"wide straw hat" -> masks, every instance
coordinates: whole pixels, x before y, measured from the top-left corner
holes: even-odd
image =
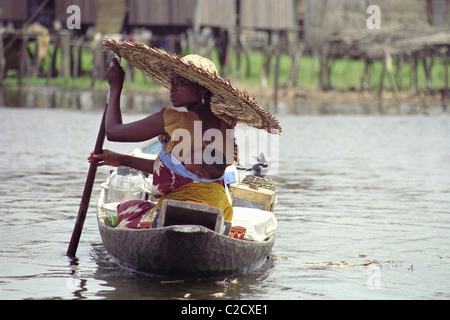
[[[216,66],[209,59],[193,54],[181,58],[174,54],[168,53],[161,49],[151,48],[140,42],[121,41],[105,38],[103,42],[104,51],[111,50],[121,57],[125,58],[128,62],[151,78],[154,81],[169,89],[171,80],[172,74],[177,74],[208,89],[212,93],[211,100],[211,110],[218,117],[230,124],[237,122],[251,126],[256,128],[265,130],[270,133],[279,134],[282,130],[277,119],[271,114],[263,108],[259,106],[255,100],[249,97],[246,91],[242,91],[232,86],[230,82],[224,80],[218,76]]]

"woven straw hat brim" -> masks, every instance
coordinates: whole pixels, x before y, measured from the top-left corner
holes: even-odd
[[[281,133],[282,129],[277,119],[270,113],[258,105],[254,99],[250,98],[246,91],[242,91],[232,86],[230,82],[222,79],[216,74],[197,66],[190,61],[184,61],[176,55],[168,53],[161,49],[151,48],[140,42],[121,41],[105,38],[103,42],[104,51],[111,50],[121,57],[125,58],[128,62],[148,76],[154,81],[166,88],[170,89],[170,83],[172,74],[177,74],[210,90],[212,94],[211,101],[211,110],[218,117],[230,124],[236,121],[256,128],[265,130],[270,133],[277,134]]]

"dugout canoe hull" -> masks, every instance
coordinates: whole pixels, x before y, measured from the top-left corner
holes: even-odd
[[[156,275],[172,277],[194,277],[198,278],[213,277],[218,277],[247,272],[257,269],[262,266],[268,257],[275,240],[275,232],[262,241],[255,241],[236,239],[216,232],[200,225],[175,225],[161,228],[139,229],[122,229],[111,227],[107,219],[104,207],[105,195],[105,189],[102,189],[97,204],[98,227],[105,249],[113,261],[119,265],[140,272]],[[161,145],[155,137],[147,145],[134,151],[131,155],[138,156],[149,155],[155,158],[159,151]]]
[[[177,225],[166,227],[140,230],[132,229],[120,229],[109,226],[105,216],[102,211],[98,209],[98,225],[104,247],[114,262],[124,267],[137,271],[155,275],[174,277],[216,277],[248,272],[256,269],[262,266],[266,260],[274,243],[275,237],[271,236],[266,241],[260,242],[241,240],[222,235],[202,226],[194,225]]]

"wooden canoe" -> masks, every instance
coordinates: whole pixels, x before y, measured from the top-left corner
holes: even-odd
[[[218,277],[247,272],[254,270],[262,266],[268,257],[275,240],[275,232],[271,233],[268,237],[261,241],[254,241],[233,238],[228,235],[219,233],[201,225],[175,225],[145,229],[123,229],[112,227],[108,220],[103,206],[105,198],[105,190],[102,190],[97,204],[98,226],[105,249],[113,261],[119,265],[140,272],[156,275],[173,277],[200,278]]]

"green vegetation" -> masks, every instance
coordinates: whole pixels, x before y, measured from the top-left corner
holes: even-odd
[[[331,69],[331,83],[333,87],[342,90],[354,89],[359,90],[361,86],[361,79],[365,66],[362,60],[337,59],[329,62]],[[60,77],[27,77],[23,79],[23,83],[30,84],[50,84],[60,86],[88,89],[92,88],[91,72],[93,67],[93,54],[91,50],[83,49],[81,56],[81,69],[83,73],[76,79]],[[250,57],[251,64],[249,68],[244,54],[241,55],[241,70],[239,80],[242,84],[256,86],[261,85],[261,71],[265,63],[265,56],[260,52],[251,52]],[[300,62],[297,84],[302,87],[319,88],[319,79],[320,63],[318,59],[309,55],[303,55]],[[431,90],[438,90],[445,87],[445,70],[442,57],[435,57],[431,72]],[[400,77],[400,82],[397,78],[397,61],[394,57],[392,63],[394,77],[396,77],[397,84],[402,83],[398,90],[409,90],[411,86],[410,65],[409,61],[405,59]],[[141,72],[135,69],[133,75],[134,81],[126,81],[126,87],[132,89],[142,89],[158,86],[153,83]],[[369,90],[377,90],[382,69],[382,61],[375,61],[370,68],[371,77],[368,86]],[[292,65],[291,60],[287,55],[281,55],[279,83],[282,84],[286,82]],[[419,90],[425,90],[425,74],[422,60],[418,65],[418,84]],[[233,82],[237,77],[237,56],[233,51],[230,67],[230,78]],[[275,56],[271,62],[271,71],[268,77],[268,86],[274,85]],[[43,63],[44,74],[49,68],[52,49],[50,47],[48,57]],[[108,88],[105,80],[96,80],[94,88]],[[5,79],[6,84],[17,84],[17,79],[14,74]],[[219,66],[218,54],[214,50],[210,57]],[[61,59],[61,54],[59,50],[56,55],[55,66],[59,66]],[[391,88],[387,74],[384,79],[384,88]],[[34,52],[34,47],[30,43],[30,51]],[[124,60],[121,65],[126,66]]]

